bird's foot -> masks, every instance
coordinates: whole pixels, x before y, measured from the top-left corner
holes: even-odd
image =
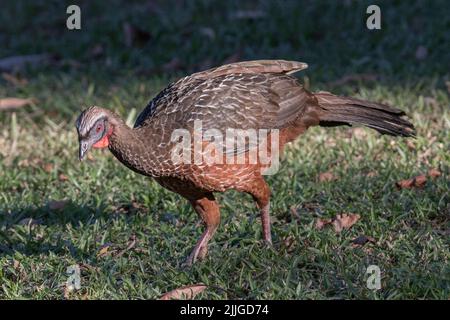
[[[264,242],[266,245],[271,247],[273,245],[272,240],[271,234],[269,230],[268,232],[263,232],[263,236]]]
[[[184,267],[191,267],[195,262],[199,260],[203,260],[206,257],[208,250],[206,245],[205,245],[198,248],[197,246],[194,248],[190,254],[186,259],[182,265]]]

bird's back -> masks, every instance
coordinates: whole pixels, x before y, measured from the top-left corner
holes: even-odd
[[[223,130],[227,128],[251,129],[266,128],[282,128],[295,119],[302,109],[309,95],[295,78],[287,75],[306,67],[305,63],[280,60],[261,60],[235,63],[197,73],[183,78],[171,84],[163,90],[153,99],[149,103],[137,118],[134,127],[154,126],[163,122],[165,126],[182,127],[191,130],[194,120],[201,120],[204,129],[216,129]]]

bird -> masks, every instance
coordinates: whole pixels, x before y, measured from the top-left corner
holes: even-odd
[[[192,74],[174,81],[153,98],[138,116],[133,127],[129,127],[119,115],[107,108],[92,106],[81,112],[76,122],[79,144],[79,159],[83,160],[92,148],[108,148],[121,163],[133,171],[153,179],[163,187],[187,199],[204,224],[205,229],[184,263],[189,266],[207,256],[208,245],[220,224],[220,210],[214,194],[232,189],[251,195],[259,211],[262,228],[262,237],[268,245],[272,244],[270,216],[270,204],[271,190],[265,179],[266,173],[282,154],[286,144],[293,141],[311,126],[330,127],[344,125],[362,125],[391,136],[415,137],[415,126],[404,117],[406,112],[381,103],[368,101],[356,98],[336,95],[325,91],[309,92],[293,74],[308,67],[307,63],[282,60],[255,60],[232,63]],[[265,152],[267,157],[258,156]]]

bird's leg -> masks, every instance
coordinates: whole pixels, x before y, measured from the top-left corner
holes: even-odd
[[[261,204],[257,203],[260,208],[260,212],[262,225],[263,237],[266,242],[271,245],[272,243],[271,231],[270,214],[270,201],[268,200],[266,204],[259,205]]]
[[[208,194],[204,196],[190,201],[195,210],[199,215],[202,219],[206,226],[206,229],[198,241],[191,253],[188,257],[186,261],[186,265],[190,266],[199,259],[203,259],[207,253],[207,246],[209,241],[213,236],[216,231],[218,226],[220,222],[220,215],[219,208],[212,194]]]
[[[264,179],[260,176],[257,180],[253,180],[251,184],[248,185],[241,189],[241,190],[246,192],[252,195],[253,199],[255,200],[260,211],[261,222],[262,224],[263,238],[267,244],[272,244],[271,230],[270,215],[270,189]]]

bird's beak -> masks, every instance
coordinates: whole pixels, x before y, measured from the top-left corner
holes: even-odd
[[[91,147],[91,145],[88,141],[82,140],[80,140],[79,143],[79,160],[82,161]]]

